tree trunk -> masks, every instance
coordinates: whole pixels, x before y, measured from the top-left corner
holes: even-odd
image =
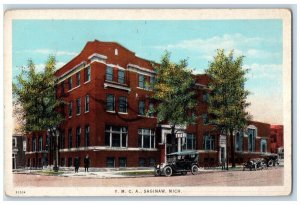
[[[231,146],[231,156],[232,168],[236,167],[235,162],[235,153],[234,138],[233,132],[234,131],[230,130],[230,134]]]

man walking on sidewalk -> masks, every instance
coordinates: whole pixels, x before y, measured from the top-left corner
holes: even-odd
[[[84,159],[84,162],[85,172],[88,172],[89,165],[90,161],[88,153]]]

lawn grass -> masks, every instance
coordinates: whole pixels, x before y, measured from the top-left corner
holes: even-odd
[[[60,175],[64,173],[65,172],[61,171],[56,172],[52,170],[40,170],[36,172],[34,172],[41,175],[50,176],[56,176]]]
[[[148,171],[135,171],[121,172],[117,173],[117,174],[129,176],[133,176],[146,175],[154,175],[154,171],[150,170],[146,170]]]

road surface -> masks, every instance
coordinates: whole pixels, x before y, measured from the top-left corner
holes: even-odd
[[[163,176],[157,177],[152,176],[140,177],[110,178],[111,179],[80,177],[69,177],[51,176],[47,176],[24,174],[14,174],[14,182],[15,186],[23,186],[38,187],[42,186],[49,187],[93,187],[97,186],[102,187],[121,187],[136,186],[140,187],[159,186],[274,186],[283,184],[283,168],[270,168],[272,169],[253,171],[224,171],[200,173],[195,175],[188,174],[184,176],[175,176],[167,177]]]

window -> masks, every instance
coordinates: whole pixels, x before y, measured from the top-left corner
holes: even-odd
[[[69,77],[68,80],[68,85],[70,91],[72,88],[72,77]]]
[[[50,148],[50,138],[47,134],[46,140],[46,144],[45,149],[47,152]]]
[[[139,75],[138,80],[138,86],[141,88],[145,88],[145,83],[146,85],[145,81],[146,83],[146,79],[144,75]]]
[[[267,153],[267,143],[266,139],[262,139],[261,142],[261,152],[265,153],[266,151]]]
[[[153,103],[149,103],[149,112],[148,113],[150,117],[153,117],[154,115],[154,104]]]
[[[203,120],[203,124],[205,124],[205,125],[209,123],[208,115],[207,114],[203,114],[202,116]]]
[[[105,146],[114,147],[127,147],[128,133],[127,127],[121,126],[112,126],[106,125],[105,128]]]
[[[90,144],[90,127],[91,126],[87,125],[85,127],[85,145],[87,148]]]
[[[119,167],[126,167],[127,165],[127,158],[123,157],[120,157],[119,160]]]
[[[243,132],[237,132],[235,136],[235,142],[236,140],[235,145],[236,151],[243,151]]]
[[[72,148],[72,129],[69,129],[68,132],[68,148]]]
[[[38,147],[38,151],[42,151],[43,149],[43,140],[41,135],[39,138]]]
[[[68,109],[68,113],[69,117],[72,117],[72,102],[73,101],[69,102]]]
[[[64,149],[65,147],[65,133],[63,132],[61,132],[60,139],[60,149]]]
[[[145,115],[145,102],[143,101],[139,101],[138,110],[138,114],[141,115]]]
[[[151,76],[150,79],[150,85],[152,86],[153,85],[155,81],[155,77],[153,76]]]
[[[187,134],[186,138],[182,138],[182,150],[195,150],[196,148],[196,138],[194,134]]]
[[[76,86],[80,86],[80,72],[77,72],[76,75]]]
[[[115,55],[118,55],[118,49],[115,49]]]
[[[26,152],[26,151],[27,147],[26,149],[27,144],[25,139],[23,142],[23,151]]]
[[[106,166],[111,168],[115,167],[115,158],[113,157],[107,157],[107,159]]]
[[[81,111],[81,99],[79,98],[77,99],[76,100],[76,114],[79,115],[80,115]]]
[[[89,112],[90,100],[89,95],[86,95],[85,98],[85,112]]]
[[[12,142],[12,146],[15,147],[17,146],[17,142],[16,138],[13,138]]]
[[[115,102],[114,95],[110,94],[107,94],[106,105],[106,110],[109,111],[115,111]]]
[[[214,150],[215,141],[214,136],[207,135],[206,137],[205,135],[205,142],[204,140],[205,150]]]
[[[141,148],[155,148],[155,134],[154,130],[148,129],[139,129],[138,132],[138,146]]]
[[[85,67],[85,82],[86,82],[90,81],[91,77],[91,68],[89,65],[86,69]]]
[[[80,141],[81,129],[82,128],[78,127],[76,129],[76,148],[80,147]]]
[[[119,112],[126,113],[127,113],[127,97],[123,96],[122,96],[120,97],[119,98]]]
[[[256,130],[254,129],[250,129],[249,127],[248,132],[248,151],[252,152],[255,151],[255,146]]]
[[[156,165],[156,161],[155,158],[151,157],[150,159],[149,157],[149,166],[151,166],[151,167]]]
[[[208,93],[203,93],[203,94],[202,98],[203,102],[208,102]]]
[[[106,72],[106,80],[111,81],[113,81],[113,68],[108,66],[107,65]]]
[[[146,162],[145,158],[139,158],[139,166],[142,167],[146,167]]]
[[[32,144],[32,151],[35,152],[36,150],[36,139],[37,138],[33,137]]]
[[[118,82],[122,84],[125,84],[125,72],[123,70],[119,70],[118,73]]]

